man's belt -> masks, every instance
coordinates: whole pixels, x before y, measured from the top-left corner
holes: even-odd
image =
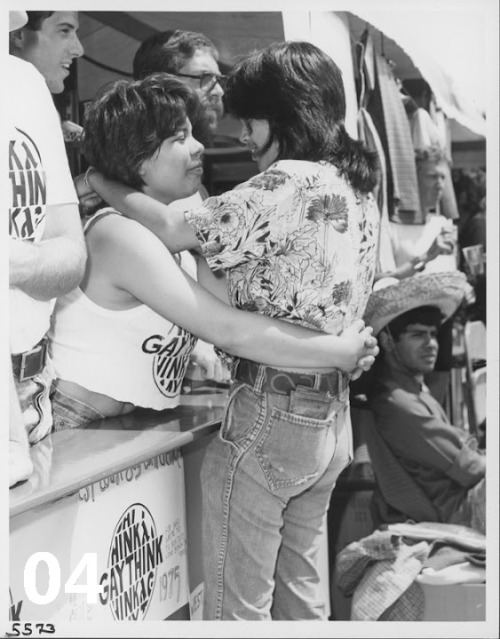
[[[13,373],[15,377],[21,382],[34,377],[42,371],[47,361],[48,340],[45,336],[41,341],[30,350],[19,354],[11,355]]]

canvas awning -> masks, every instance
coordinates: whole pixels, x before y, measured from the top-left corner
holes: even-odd
[[[436,43],[446,43],[450,56],[467,42],[470,57],[478,61],[479,71],[487,79],[486,67],[479,66],[486,55],[484,46],[475,46],[470,37],[463,39],[464,24],[474,18],[474,24],[481,25],[481,13],[474,13],[469,6],[468,13],[464,15],[462,3],[455,11],[453,3],[447,3],[446,9],[434,9],[427,4],[417,4],[398,1],[383,9],[363,9],[347,13],[353,42],[358,40],[367,25],[378,35],[374,39],[376,48],[394,61],[397,76],[403,79],[423,77],[430,85],[440,107],[448,117],[458,123],[457,132],[477,139],[486,135],[485,107],[479,95],[466,95],[442,61],[442,46],[440,51]],[[153,32],[177,28],[204,32],[211,38],[219,50],[222,63],[232,65],[240,54],[284,38],[282,12],[253,12],[249,11],[213,12],[81,11],[80,16],[80,36],[85,49],[85,57],[78,61],[78,87],[81,101],[91,99],[99,86],[131,72],[132,58],[140,42]]]
[[[447,116],[478,136],[486,136],[485,102],[487,75],[485,13],[471,8],[466,13],[459,4],[455,11],[449,4],[446,10],[426,10],[421,6],[400,3],[389,12],[373,9],[357,9],[351,22],[353,31],[360,31],[367,27],[377,34],[374,40],[377,49],[395,62],[395,74],[402,78],[409,75],[409,65],[413,65],[430,86],[439,106]],[[467,93],[467,76],[468,69],[476,83]],[[408,58],[403,59],[402,52]]]

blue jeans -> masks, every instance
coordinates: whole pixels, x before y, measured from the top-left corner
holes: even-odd
[[[96,420],[105,418],[105,416],[91,406],[77,399],[66,393],[62,393],[54,383],[51,392],[51,397],[54,427],[53,425],[54,432],[70,428],[82,427],[91,422]]]
[[[326,606],[319,583],[318,552],[326,534],[326,516],[332,491],[339,474],[352,460],[352,437],[347,389],[338,397],[300,386],[289,395],[264,392],[243,382],[235,382],[230,390],[220,432],[207,449],[201,472],[203,499],[203,552],[206,619],[259,620],[326,620]]]
[[[53,364],[48,357],[44,368],[36,375],[32,378],[21,381],[14,377],[16,390],[29,442],[31,444],[37,443],[50,433],[52,428],[52,417],[51,404],[49,396],[51,385],[55,375]]]

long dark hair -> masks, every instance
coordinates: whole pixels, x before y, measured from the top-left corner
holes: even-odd
[[[364,193],[372,191],[377,182],[379,164],[377,154],[367,150],[362,143],[354,140],[348,135],[344,125],[346,106],[344,89],[341,71],[330,57],[313,44],[306,42],[285,42],[273,44],[263,49],[252,53],[237,63],[230,75],[224,97],[226,109],[240,119],[266,119],[269,123],[271,132],[268,146],[275,140],[279,143],[279,159],[291,159],[315,161],[325,160],[334,164],[355,190]]]

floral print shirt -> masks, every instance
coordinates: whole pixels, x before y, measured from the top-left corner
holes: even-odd
[[[337,335],[356,318],[362,317],[372,286],[376,257],[376,243],[379,215],[373,196],[356,193],[331,163],[290,160],[281,160],[228,193],[205,200],[202,207],[186,213],[186,219],[197,234],[203,254],[212,270],[225,269],[230,302],[235,307],[299,323],[308,327]]]

